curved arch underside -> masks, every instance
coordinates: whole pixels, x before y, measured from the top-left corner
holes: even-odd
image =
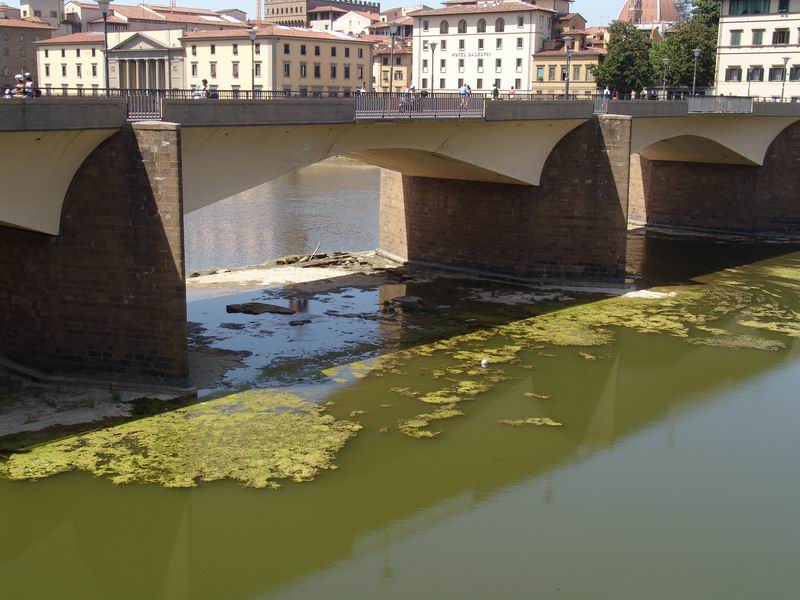
[[[60,228],[61,213],[65,196],[73,178],[91,152],[119,129],[97,129],[93,130],[4,132],[0,134],[0,183],[0,224],[58,236]]]
[[[704,163],[758,166],[758,163],[741,155],[716,141],[693,135],[682,135],[658,141],[645,148],[640,152],[641,156],[650,160],[661,161]]]
[[[631,147],[631,154],[639,154],[651,160],[763,166],[766,154],[771,144],[784,129],[800,119],[793,117],[762,117],[750,115],[717,114],[707,115],[697,114],[682,118],[637,118],[633,120]]]
[[[547,121],[492,122],[474,121],[379,123],[365,124],[186,128],[182,130],[183,182],[185,212],[190,212],[257,186],[300,168],[337,155],[346,155],[371,164],[418,176],[529,185],[538,185],[545,162],[558,142],[586,119]]]

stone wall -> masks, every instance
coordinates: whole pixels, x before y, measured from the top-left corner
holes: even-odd
[[[800,169],[800,124],[795,124],[783,131],[770,146],[763,167],[656,161],[651,161],[635,155],[631,161],[631,185],[630,224],[671,230],[741,233],[762,237],[777,235],[800,236],[800,196],[795,175]]]
[[[49,375],[89,376],[122,381],[150,381],[184,385],[188,374],[180,153],[180,129],[171,123],[129,125],[93,151],[75,176],[65,198],[60,235],[54,237],[0,226],[0,261],[4,267],[0,283],[0,356]]]
[[[630,144],[630,117],[602,117],[591,119],[568,134],[556,147],[546,164],[539,187],[405,176],[391,171],[383,170],[381,188],[380,249],[385,253],[405,260],[526,279],[620,280],[624,277]]]

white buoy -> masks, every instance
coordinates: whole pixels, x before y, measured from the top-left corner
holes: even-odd
[[[483,368],[487,368],[489,364],[489,362],[487,359],[483,359],[481,362],[481,367]]]

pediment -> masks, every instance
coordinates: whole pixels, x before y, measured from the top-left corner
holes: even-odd
[[[110,49],[109,52],[126,51],[145,51],[160,50],[164,51],[168,50],[167,46],[161,43],[156,40],[138,32],[119,44]]]

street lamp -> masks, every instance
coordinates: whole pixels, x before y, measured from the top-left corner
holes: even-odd
[[[399,27],[395,24],[391,24],[390,27],[391,44],[390,57],[390,72],[389,93],[391,94],[393,90],[393,77],[394,55],[395,36]]]
[[[788,78],[788,69],[787,67],[791,57],[786,56],[782,58],[784,66],[784,72],[782,80],[782,84],[781,101],[782,103],[784,100],[785,86],[786,79]]]
[[[434,78],[435,70],[435,50],[437,46],[437,42],[430,42],[431,54],[431,93],[434,94],[434,82],[435,76]]]
[[[701,49],[695,47],[692,51],[694,58],[694,68],[693,77],[692,96],[696,96],[696,87],[697,71],[698,59],[701,53]]]
[[[251,99],[255,99],[255,43],[258,30],[257,26],[253,26],[249,31],[249,37],[251,41]]]
[[[664,57],[661,62],[662,62],[663,69],[662,92],[663,100],[667,100],[666,91],[666,82],[667,72],[668,66],[670,61],[669,58]]]
[[[566,67],[565,90],[565,100],[569,100],[570,69],[570,65],[573,52],[572,43],[573,45],[574,38],[570,36],[567,36],[563,38],[565,44],[566,56]]]
[[[109,97],[109,68],[108,45],[107,35],[108,33],[108,11],[110,0],[96,0],[103,16],[104,32],[104,52],[105,74],[105,85],[106,97]]]

